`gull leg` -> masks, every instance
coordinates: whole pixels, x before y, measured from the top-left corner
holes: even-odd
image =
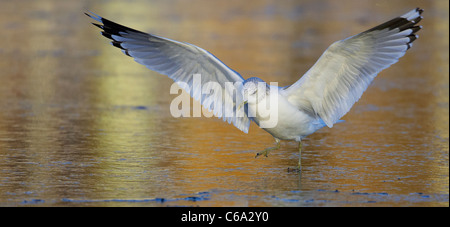
[[[271,147],[267,148],[263,151],[262,152],[258,152],[255,157],[256,158],[261,155],[263,155],[267,157],[269,152],[273,150],[276,150],[280,148],[280,140],[276,138],[275,138],[277,145],[276,143],[276,147]]]
[[[299,156],[298,165],[296,169],[294,167],[293,169],[289,168],[288,167],[288,172],[301,172],[301,160],[302,144],[300,140],[299,143]]]
[[[298,171],[301,171],[301,159],[302,145],[301,141],[299,141],[299,156],[298,167]]]

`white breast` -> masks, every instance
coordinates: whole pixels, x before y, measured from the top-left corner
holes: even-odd
[[[311,116],[301,111],[290,103],[287,100],[284,96],[276,94],[273,98],[267,96],[257,103],[248,103],[248,114],[255,122],[257,124],[276,138],[284,140],[294,140],[299,141],[304,137],[313,133],[325,125],[321,120],[313,116]]]

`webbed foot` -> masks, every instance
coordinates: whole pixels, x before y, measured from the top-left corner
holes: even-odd
[[[256,158],[261,155],[265,155],[263,156],[268,157],[269,152],[273,150],[276,150],[280,148],[280,140],[275,138],[275,139],[277,143],[276,147],[274,147],[266,148],[266,149],[262,151],[257,153],[255,157]]]

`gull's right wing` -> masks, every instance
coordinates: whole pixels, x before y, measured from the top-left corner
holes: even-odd
[[[166,75],[172,79],[181,87],[190,93],[193,98],[197,100],[201,100],[203,106],[213,112],[216,117],[222,117],[224,121],[231,123],[242,131],[248,133],[250,121],[246,114],[238,115],[235,101],[242,100],[235,96],[241,96],[241,86],[244,79],[236,72],[228,67],[212,54],[205,50],[194,45],[169,39],[146,33],[121,25],[94,14],[85,14],[102,24],[92,23],[103,30],[102,35],[112,40],[111,44],[121,49],[127,55],[134,58],[139,63],[156,72]],[[200,88],[193,83],[193,74],[201,74],[201,86],[213,82],[221,86],[222,93],[205,95]],[[225,86],[227,85],[234,84],[233,86]],[[219,106],[219,108],[213,108]]]

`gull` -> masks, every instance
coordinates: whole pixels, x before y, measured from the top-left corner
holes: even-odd
[[[423,27],[415,25],[422,19],[422,9],[416,8],[401,16],[395,18],[356,35],[335,42],[328,47],[318,60],[300,79],[290,86],[282,87],[269,85],[261,79],[256,77],[245,79],[237,72],[227,66],[211,53],[195,45],[170,39],[136,30],[119,24],[91,12],[85,14],[98,22],[92,24],[102,29],[101,34],[111,40],[112,45],[121,49],[123,53],[149,69],[167,76],[186,90],[195,99],[200,101],[202,105],[214,113],[214,115],[232,124],[243,132],[248,133],[251,120],[260,126],[263,114],[258,114],[258,105],[265,103],[271,98],[277,101],[275,108],[277,112],[276,125],[272,127],[262,128],[274,137],[276,145],[256,154],[256,157],[263,155],[267,157],[269,151],[280,149],[280,140],[293,140],[298,142],[299,157],[297,170],[301,172],[301,165],[302,139],[318,130],[326,126],[332,128],[351,108],[360,98],[379,72],[397,62],[412,46],[412,42],[418,38],[415,33]],[[201,84],[215,82],[221,86],[221,91],[212,95],[215,101],[223,104],[224,109],[235,114],[225,116],[206,99],[199,86],[192,83],[194,74],[201,74]],[[236,92],[225,85],[227,82],[235,84]],[[271,89],[276,89],[277,93],[270,93]],[[244,113],[239,115],[242,106]],[[266,86],[259,86],[262,82]],[[239,104],[236,100],[243,100]]]

